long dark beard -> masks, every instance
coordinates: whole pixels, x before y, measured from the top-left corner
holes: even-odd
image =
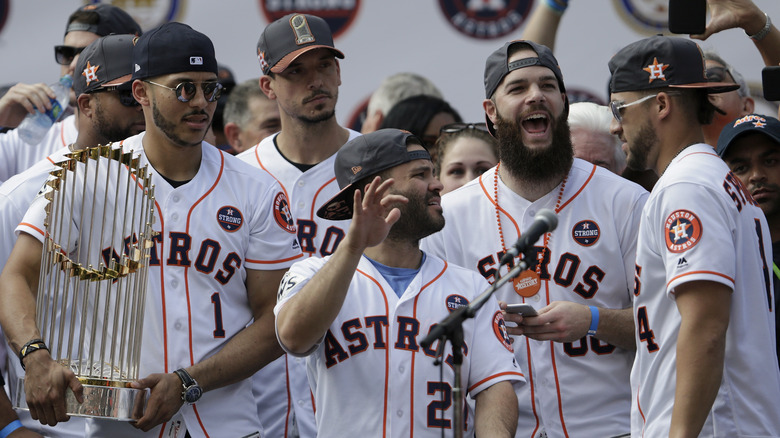
[[[551,120],[553,131],[552,145],[543,149],[530,149],[524,144],[522,136],[522,128],[519,123],[513,123],[497,115],[496,129],[499,148],[499,157],[502,165],[514,178],[533,184],[537,184],[552,180],[558,180],[568,173],[573,163],[574,154],[568,122],[563,115],[558,120]]]
[[[387,239],[398,241],[413,241],[417,242],[421,239],[441,230],[445,222],[443,216],[439,215],[434,216],[428,212],[428,198],[435,196],[430,193],[422,195],[398,192],[395,193],[404,195],[408,199],[408,203],[401,203],[394,205],[401,210],[401,215],[398,221],[394,224],[389,233]]]
[[[101,139],[99,140],[101,144],[111,142],[118,142],[135,134],[132,129],[132,126],[126,126],[122,124],[128,122],[124,120],[113,123],[107,119],[104,109],[103,110],[101,102],[98,98],[95,111],[95,128]]]

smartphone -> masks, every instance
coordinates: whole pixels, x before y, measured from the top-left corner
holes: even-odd
[[[768,101],[780,101],[780,66],[768,66],[763,68],[762,73],[762,83],[764,99]]]
[[[523,303],[519,304],[508,304],[505,310],[507,313],[520,314],[524,316],[537,316],[538,314],[534,308],[528,304]]]
[[[700,34],[704,33],[706,26],[706,0],[669,0],[668,21],[670,32],[678,34]]]

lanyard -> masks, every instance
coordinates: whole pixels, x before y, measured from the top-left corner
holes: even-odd
[[[773,270],[775,275],[779,280],[780,278],[780,267],[779,269],[776,263],[773,263]]]

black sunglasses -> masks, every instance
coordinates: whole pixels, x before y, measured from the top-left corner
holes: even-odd
[[[735,82],[726,68],[722,67],[713,66],[706,69],[706,75],[708,82]]]
[[[440,135],[445,134],[451,134],[459,132],[465,130],[476,130],[485,132],[489,132],[485,123],[483,122],[481,123],[454,123],[445,125],[440,128]]]
[[[174,88],[151,81],[147,80],[144,82],[174,91],[178,100],[182,102],[188,102],[196,97],[197,89],[197,83],[188,81],[180,83]],[[200,83],[205,99],[209,102],[213,102],[220,98],[224,86],[221,83],[214,81]]]
[[[115,90],[120,103],[124,106],[131,107],[138,106],[141,104],[136,101],[132,93],[132,89],[119,89],[118,86],[110,86],[96,89],[92,91],[88,92],[88,94],[91,94],[103,92],[114,92]]]
[[[86,47],[75,47],[63,45],[58,45],[54,47],[55,55],[55,59],[58,64],[63,65],[69,65],[77,55],[81,53]]]

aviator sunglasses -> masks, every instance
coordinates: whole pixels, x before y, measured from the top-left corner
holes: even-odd
[[[148,80],[143,81],[175,92],[177,99],[182,102],[188,102],[196,97],[197,89],[197,83],[189,81],[180,83],[174,88]],[[205,99],[209,102],[213,102],[220,98],[223,88],[221,83],[214,81],[200,83]]]

